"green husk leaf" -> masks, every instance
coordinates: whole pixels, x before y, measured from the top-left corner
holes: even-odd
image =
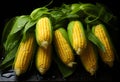
[[[37,24],[37,21],[30,19],[25,26],[23,30],[24,39],[26,39],[26,33],[27,33],[29,29],[33,28],[33,33],[35,29],[35,27],[34,29],[36,22]]]
[[[89,40],[92,42],[99,48],[104,52],[105,51],[105,47],[104,46],[101,42],[94,34],[94,33],[91,32],[93,31],[90,31],[87,33],[88,39]]]
[[[76,68],[70,68],[68,67],[64,64],[62,62],[56,54],[52,54],[54,55],[53,58],[57,65],[59,70],[60,70],[61,74],[62,74],[63,78],[66,78],[70,76],[74,73],[75,69]]]
[[[72,39],[73,41],[72,36],[72,30],[74,25],[74,21],[70,21],[67,28],[68,36],[71,44],[72,46]]]
[[[67,30],[62,27],[60,27],[59,30],[64,38],[65,38],[68,43],[70,44],[67,31],[65,31]]]

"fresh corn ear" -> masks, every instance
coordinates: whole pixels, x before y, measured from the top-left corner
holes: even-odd
[[[18,76],[26,72],[26,70],[27,70],[33,56],[34,49],[35,45],[35,40],[34,36],[35,38],[34,34],[30,34],[32,33],[28,34],[26,37],[26,40],[22,40],[18,48],[15,59],[13,66],[13,68],[17,76]]]
[[[41,74],[42,75],[44,75],[46,72],[46,70],[47,72],[50,67],[52,59],[52,54],[50,53],[52,53],[51,49],[51,45],[49,45],[46,49],[41,47],[38,47],[37,53],[36,56],[36,66],[38,70]]]
[[[71,44],[73,48],[77,54],[77,55],[81,55],[82,51],[84,51],[85,47],[86,49],[87,43],[87,42],[84,30],[83,26],[81,22],[82,21],[79,21],[75,20],[77,21],[72,21],[69,23],[67,28],[68,34],[70,41]]]
[[[86,71],[90,73],[92,75],[94,75],[97,70],[98,65],[97,60],[97,56],[96,52],[92,43],[88,42],[88,44],[85,50],[85,52],[84,50],[81,56],[80,54],[80,58],[83,65]]]
[[[39,46],[42,47],[47,48],[48,45],[51,44],[52,40],[52,29],[51,20],[47,17],[43,17],[39,19],[36,25],[36,30],[35,28],[36,34],[36,39]]]
[[[64,64],[69,67],[73,67],[74,63],[75,64],[74,60],[74,56],[73,51],[70,45],[67,33],[65,29],[63,28],[58,28],[60,29],[56,29],[54,32],[54,44],[59,57]]]
[[[105,51],[99,50],[100,51],[100,55],[103,62],[107,64],[108,66],[112,67],[113,65],[114,59],[114,55],[113,46],[110,39],[110,36],[109,36],[107,31],[104,25],[103,24],[99,24],[95,26],[93,26],[92,30],[95,35],[96,37],[97,35],[97,37],[101,42],[101,44],[102,42],[105,48]]]

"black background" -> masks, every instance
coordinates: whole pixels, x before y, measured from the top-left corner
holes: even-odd
[[[47,80],[49,81],[53,80],[60,81],[68,80],[66,81],[78,81],[76,80],[85,81],[109,81],[120,80],[120,64],[117,60],[113,68],[110,68],[106,66],[102,63],[100,63],[100,67],[97,72],[95,76],[89,76],[82,67],[78,67],[78,70],[71,76],[65,79],[63,79],[59,71],[55,65],[57,64],[53,64],[53,69],[52,67],[45,76],[41,77],[36,77],[36,76],[36,71],[31,71],[31,73],[29,73],[26,75],[19,78],[18,78],[20,81],[25,80],[39,81],[41,79],[47,81]],[[1,0],[0,3],[0,37],[2,36],[2,32],[4,28],[6,21],[12,17],[19,15],[23,15],[30,14],[32,10],[36,9],[35,8],[43,6],[49,3],[52,0],[14,0],[16,1],[8,0]],[[117,15],[118,20],[115,27],[116,27],[119,29],[117,30],[109,29],[110,33],[110,35],[115,46],[115,48],[119,57],[120,57],[120,51],[119,53],[120,47],[120,36],[119,38],[120,33],[119,26],[120,28],[120,21],[119,23],[120,15],[120,11],[119,7],[120,5],[118,1],[119,0],[54,0],[52,4],[49,6],[50,8],[55,6],[59,6],[63,3],[70,4],[68,3],[81,2],[88,2],[93,3],[98,2],[103,4],[107,6],[116,17]],[[34,70],[34,68],[32,69]]]
[[[13,1],[9,0],[1,0],[0,3],[0,29],[1,27],[0,33],[0,35],[2,31],[5,23],[7,19],[8,20],[10,18],[15,16],[18,15],[30,14],[32,10],[38,7],[39,7],[43,6],[47,4],[52,0],[17,0]],[[81,2],[79,1],[84,2],[89,2],[93,3],[97,2],[101,3],[105,5],[113,12],[115,16],[119,17],[120,15],[119,3],[118,0],[113,0],[115,1],[111,0],[53,0],[53,2],[49,7],[59,6],[63,3],[67,3],[68,5],[68,3]]]

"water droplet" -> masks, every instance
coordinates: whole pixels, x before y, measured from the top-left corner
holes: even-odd
[[[3,60],[4,58],[5,57],[0,58]]]
[[[57,77],[54,75],[51,77],[54,79]]]
[[[21,28],[21,26],[18,26],[18,28]]]

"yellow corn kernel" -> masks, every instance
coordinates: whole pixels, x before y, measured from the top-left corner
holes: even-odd
[[[74,59],[74,55],[71,47],[69,43],[67,37],[68,39],[67,34],[67,33],[65,29],[64,28],[60,28],[56,30],[55,29],[54,36],[54,43],[56,50],[58,53],[58,55],[62,62],[69,67],[73,67],[74,63],[75,65]]]
[[[85,48],[86,48],[87,44],[87,42],[84,30],[83,26],[81,22],[76,20],[77,21],[71,21],[68,25],[68,29],[67,27],[68,34],[71,44],[73,48],[77,54],[78,55],[80,55]]]
[[[47,48],[48,45],[51,44],[52,40],[52,28],[50,19],[47,17],[43,17],[39,19],[36,25],[36,31],[35,29],[36,33],[36,38],[38,45],[42,47]]]
[[[41,47],[38,47],[38,50],[36,56],[36,66],[38,70],[42,75],[46,73],[46,70],[47,72],[50,67],[52,59],[52,56],[51,51],[52,53],[51,49],[51,45],[50,45],[45,49]]]
[[[90,73],[92,75],[94,75],[96,71],[98,66],[97,61],[97,59],[96,52],[95,52],[93,44],[89,42],[85,50],[85,52],[84,50],[81,56],[80,54],[80,58],[83,65],[86,71]]]
[[[34,38],[35,40],[34,36],[35,38],[34,34],[29,34],[26,36],[26,40],[24,41],[22,40],[18,48],[15,59],[13,66],[14,72],[15,70],[16,75],[18,75],[18,76],[26,72],[30,63],[33,56],[34,48],[35,45],[34,42],[35,41]]]
[[[97,37],[101,42],[101,44],[102,42],[105,48],[105,49],[104,53],[102,50],[98,50],[100,51],[100,54],[102,61],[111,67],[113,66],[114,58],[114,53],[112,44],[109,36],[108,33],[103,24],[99,24],[93,27],[93,31],[95,35],[96,37],[97,35]]]

